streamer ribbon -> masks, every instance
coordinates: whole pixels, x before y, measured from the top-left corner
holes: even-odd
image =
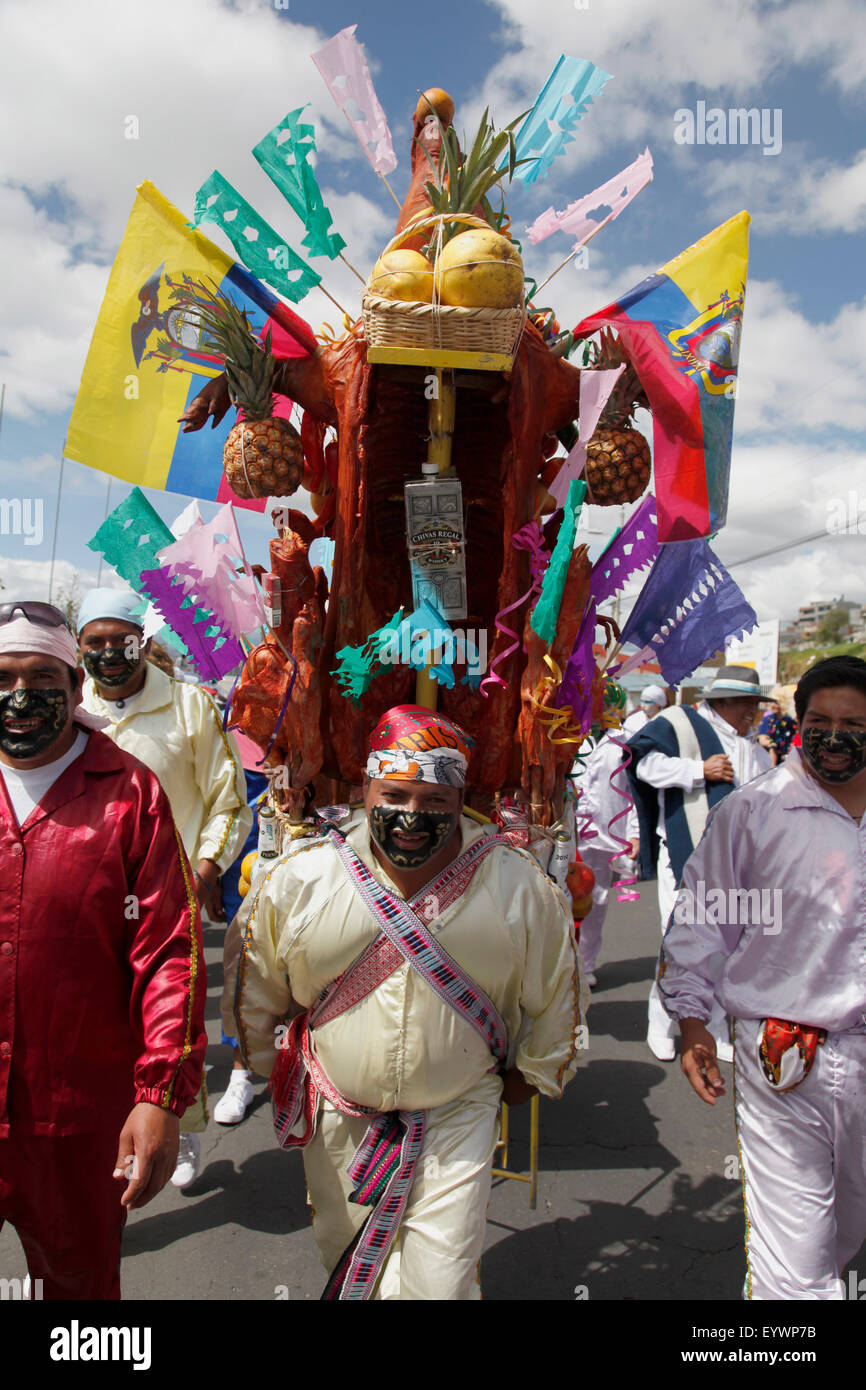
[[[628,815],[634,803],[631,795],[616,785],[615,779],[619,774],[626,775],[626,770],[633,759],[631,751],[623,740],[611,734],[611,739],[626,755],[625,761],[620,764],[610,776],[609,781],[612,790],[626,802],[625,806],[613,816],[608,826],[608,831],[612,839],[619,842],[624,848],[613,853],[608,860],[613,871],[615,860],[623,856],[626,850],[630,849],[630,842],[613,829],[615,822]],[[630,878],[620,879],[618,886],[618,901],[623,902],[640,900],[640,893],[631,887],[637,882],[637,877],[633,874]]]
[[[544,576],[550,557],[543,544],[544,539],[540,524],[537,520],[532,520],[512,535],[511,544],[515,549],[529,551],[531,582],[529,589],[515,601],[498,612],[494,620],[496,630],[513,639],[510,645],[491,660],[489,673],[481,683],[480,688],[486,699],[489,692],[484,688],[489,684],[507,688],[507,681],[500,676],[495,668],[507,660],[522,644],[519,635],[502,621],[505,616],[521,607],[525,602],[538,594],[542,587]]]

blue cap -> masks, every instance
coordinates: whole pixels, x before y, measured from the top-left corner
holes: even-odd
[[[143,613],[146,606],[146,599],[141,595],[126,589],[105,587],[91,590],[85,594],[81,604],[78,619],[78,631],[79,635],[88,623],[102,619],[116,619],[143,628]]]

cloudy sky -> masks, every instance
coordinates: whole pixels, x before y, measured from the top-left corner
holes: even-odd
[[[715,544],[761,618],[790,617],[809,599],[839,596],[866,600],[866,398],[859,384],[866,358],[863,234],[866,223],[865,74],[866,6],[856,0],[588,0],[450,0],[417,8],[386,0],[236,0],[2,0],[0,22],[5,64],[0,110],[7,139],[0,169],[0,381],[6,383],[0,457],[0,576],[11,594],[45,595],[57,514],[55,590],[78,570],[86,587],[96,580],[96,558],[85,546],[106,512],[106,476],[67,461],[58,512],[59,460],[86,351],[137,184],[146,177],[186,213],[202,180],[216,167],[297,247],[301,227],[248,151],[291,108],[308,102],[320,150],[318,177],[352,262],[366,272],[391,234],[395,212],[308,56],[340,29],[357,21],[400,162],[390,181],[401,197],[407,186],[410,118],[419,90],[439,84],[456,98],[458,131],[471,130],[486,103],[500,126],[530,105],[560,53],[591,59],[614,75],[545,181],[510,192],[509,206],[516,235],[549,204],[562,208],[620,170],[649,144],[655,163],[655,181],[589,247],[589,266],[564,268],[543,294],[564,326],[602,306],[744,206],[753,217],[728,524]],[[681,144],[674,139],[678,113],[700,104],[764,109],[773,145]],[[570,250],[561,234],[533,249],[524,237],[527,269],[539,282]],[[359,286],[345,267],[317,261],[329,290],[355,312]],[[242,528],[250,559],[263,560],[270,523],[247,515]],[[314,328],[335,317],[332,305],[315,290],[299,308]],[[171,521],[188,499],[150,492],[160,513]],[[586,520],[602,539],[615,513],[594,508]],[[127,484],[113,483],[110,506],[127,494]],[[14,530],[16,497],[23,503],[21,536]],[[819,539],[752,559],[816,533]],[[126,139],[131,115],[137,117],[138,139]]]

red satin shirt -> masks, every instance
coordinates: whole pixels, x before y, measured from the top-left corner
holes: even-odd
[[[167,799],[153,773],[100,732],[90,732],[86,749],[59,777],[19,830],[0,777],[0,1138],[24,1134],[59,1136],[119,1127],[134,1104],[145,1100],[182,1115],[200,1086],[205,1051],[204,1008],[206,985],[200,919],[190,869],[177,835]]]

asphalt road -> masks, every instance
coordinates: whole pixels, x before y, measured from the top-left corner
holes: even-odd
[[[654,883],[642,886],[641,902],[611,905],[589,1019],[590,1041],[585,1060],[561,1102],[542,1101],[538,1209],[530,1211],[526,1184],[501,1179],[495,1183],[489,1207],[482,1285],[485,1300],[613,1301],[739,1300],[744,1276],[744,1219],[730,1091],[714,1109],[701,1103],[682,1077],[678,1064],[660,1064],[645,1047],[646,997],[659,937]],[[203,1167],[198,1181],[182,1194],[169,1185],[148,1208],[132,1214],[124,1236],[123,1289],[126,1299],[317,1300],[325,1280],[311,1235],[300,1154],[284,1154],[275,1147],[264,1088],[262,1084],[243,1124],[227,1129],[212,1122],[202,1137]],[[222,928],[205,926],[208,975],[209,1091],[217,1098],[226,1087],[231,1051],[219,1045]],[[0,1278],[21,1277],[26,1268],[17,1238],[8,1225],[0,1234]],[[512,1112],[511,1166],[519,1171],[528,1165],[528,1108]],[[866,1245],[852,1265],[866,1275]]]

